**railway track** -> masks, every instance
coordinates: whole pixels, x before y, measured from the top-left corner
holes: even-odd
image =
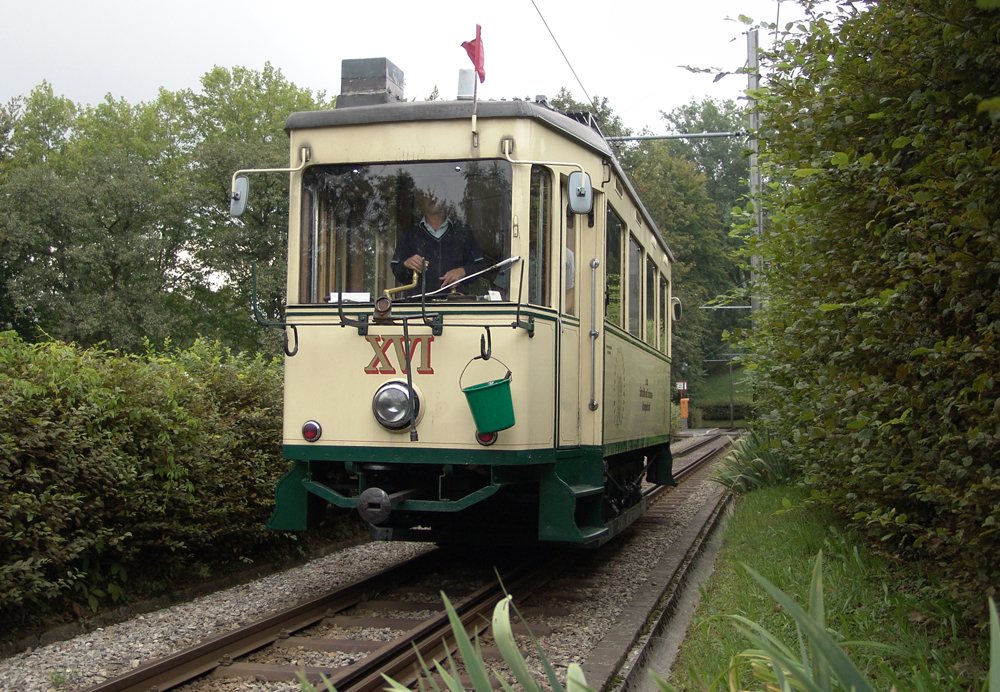
[[[439,596],[439,587],[426,585],[426,575],[448,570],[449,551],[437,548],[370,577],[338,588],[327,594],[228,633],[217,635],[179,653],[142,664],[128,673],[91,688],[88,692],[164,692],[205,675],[215,678],[233,677],[273,681],[294,681],[300,670],[313,682],[325,675],[339,692],[369,692],[384,686],[383,673],[407,685],[416,685],[417,653],[427,662],[447,656],[441,640],[450,635],[450,625]],[[521,605],[539,591],[558,589],[563,600],[574,600],[566,581],[557,578],[588,554],[577,551],[549,551],[545,560],[537,553],[508,556],[493,578],[482,578],[472,588],[446,588],[469,636],[476,636],[487,629],[494,607],[509,591]],[[677,456],[679,488],[650,487],[643,504],[657,504],[650,512],[659,514],[666,498],[684,488],[684,482],[720,451],[721,433],[684,448]],[[338,652],[338,665],[309,665],[269,662],[263,652],[280,650]],[[389,641],[349,638],[359,628],[395,633]],[[524,614],[559,615],[560,608],[522,608]],[[534,634],[545,637],[546,627],[531,625]]]

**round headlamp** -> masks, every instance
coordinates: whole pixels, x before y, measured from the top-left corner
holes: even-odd
[[[399,431],[408,428],[410,423],[410,416],[407,384],[400,382],[390,382],[381,386],[374,395],[372,405],[373,414],[380,425],[391,431]],[[414,418],[419,414],[419,399],[415,389],[413,392]]]

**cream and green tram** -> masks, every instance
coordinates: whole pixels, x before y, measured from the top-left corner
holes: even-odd
[[[548,541],[596,547],[634,520],[644,510],[643,483],[672,483],[670,450],[670,384],[673,256],[588,113],[568,115],[529,101],[478,102],[460,101],[386,103],[293,114],[287,122],[291,153],[283,449],[291,468],[276,487],[277,506],[267,526],[276,530],[304,530],[330,506],[361,513],[375,539],[497,543]],[[436,242],[466,243],[479,252],[456,284],[443,283],[440,271],[400,271],[412,233],[434,231],[424,200],[436,198],[450,225]]]

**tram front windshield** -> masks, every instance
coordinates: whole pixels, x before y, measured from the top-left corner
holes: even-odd
[[[426,291],[430,293],[442,287],[441,277],[456,264],[468,270],[488,268],[510,256],[511,165],[502,160],[458,160],[435,162],[315,166],[304,174],[301,216],[300,303],[336,302],[342,290],[345,302],[371,302],[385,289],[409,283],[413,273],[401,266],[412,254],[425,253],[429,262],[437,262],[426,275]],[[509,300],[510,269],[489,271],[431,298],[452,300]],[[411,296],[420,292],[419,287],[406,292]]]

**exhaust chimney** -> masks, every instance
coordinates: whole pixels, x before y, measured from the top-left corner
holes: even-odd
[[[375,105],[403,101],[404,76],[402,71],[386,58],[370,58],[368,59],[346,59],[342,61],[342,74],[341,93],[337,99],[336,108],[342,108]]]

